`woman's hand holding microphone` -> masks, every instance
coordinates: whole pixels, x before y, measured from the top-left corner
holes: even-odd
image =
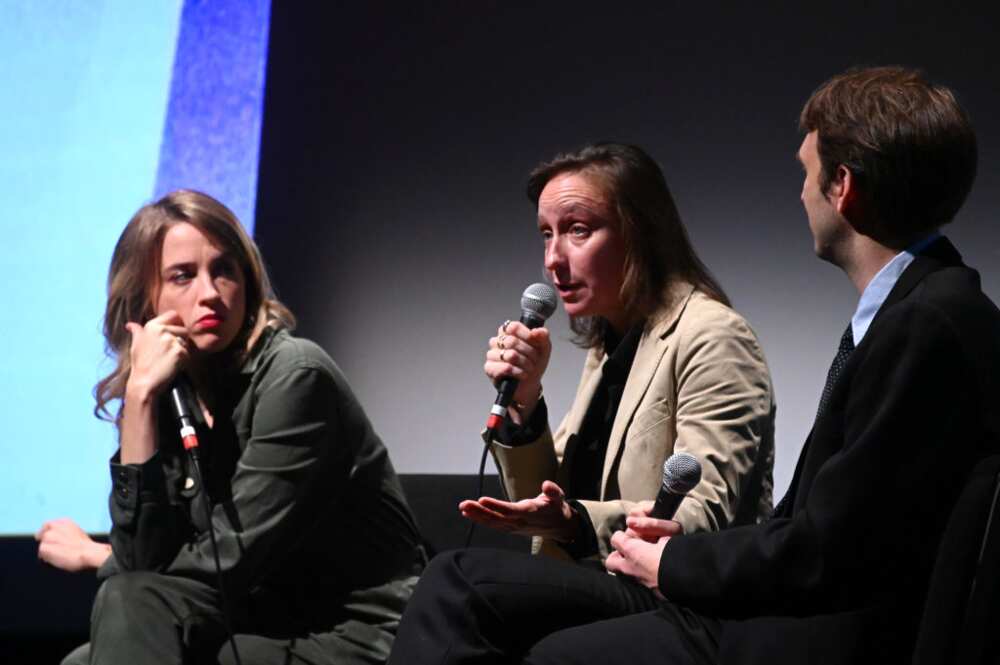
[[[521,322],[507,321],[499,328],[496,336],[490,338],[483,371],[495,386],[508,376],[519,381],[507,416],[517,425],[524,425],[531,419],[542,393],[541,379],[547,367],[551,353],[551,343],[548,329],[541,327],[530,329]],[[578,517],[565,500],[564,491],[554,482],[546,479],[541,488],[542,492],[535,498],[512,502],[487,497],[460,502],[459,509],[463,516],[475,522],[497,530],[526,535],[539,535],[568,541],[576,534]]]
[[[507,321],[499,328],[496,336],[490,338],[483,371],[495,386],[508,377],[518,380],[518,384],[508,415],[515,424],[522,425],[529,421],[541,396],[542,388],[541,379],[547,367],[551,352],[551,343],[548,330],[543,327],[530,329],[519,321]]]
[[[149,320],[145,325],[131,322],[125,325],[131,335],[130,356],[131,369],[126,389],[127,396],[146,401],[154,398],[163,392],[189,358],[188,339],[189,333],[177,312],[169,310]]]
[[[156,451],[155,403],[157,399],[187,362],[190,356],[188,330],[177,312],[169,309],[142,325],[131,322],[125,325],[131,335],[130,356],[131,368],[125,391],[121,432],[121,464],[145,463]]]

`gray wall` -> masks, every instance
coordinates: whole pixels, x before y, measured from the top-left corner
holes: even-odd
[[[930,13],[867,4],[693,9],[686,3],[616,4],[614,9],[586,10],[576,3],[527,9],[505,3],[460,3],[435,7],[337,9],[310,16],[275,8],[257,233],[281,294],[301,316],[300,332],[319,341],[345,370],[402,472],[473,473],[480,453],[477,436],[494,394],[481,369],[487,339],[504,318],[516,318],[520,290],[541,277],[541,245],[523,189],[525,175],[536,162],[594,139],[640,143],[661,163],[697,249],[761,339],[771,367],[778,400],[776,487],[783,493],[811,423],[830,359],[858,296],[842,273],[816,259],[800,201],[801,173],[793,158],[801,137],[796,126],[800,106],[820,82],[852,65],[897,63],[916,66],[957,90],[978,128],[981,170],[974,192],[949,235],[982,275],[987,293],[1000,299],[998,208],[1000,141],[993,118],[1000,112],[1000,91],[992,70],[998,62],[996,18],[938,7]],[[573,396],[584,356],[569,343],[565,314],[558,312],[551,325],[556,344],[544,387],[554,421],[565,412]]]

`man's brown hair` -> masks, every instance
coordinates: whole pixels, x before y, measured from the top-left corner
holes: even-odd
[[[929,83],[920,71],[894,66],[850,70],[823,83],[809,98],[800,115],[800,129],[805,132],[817,131],[817,148],[822,167],[819,184],[825,194],[839,165],[848,168],[857,184],[867,218],[852,221],[861,232],[883,242],[903,240],[951,222],[970,192],[977,168],[977,144],[970,120],[950,89]]]

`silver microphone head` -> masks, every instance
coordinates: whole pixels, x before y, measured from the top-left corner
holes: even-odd
[[[683,452],[679,452],[671,455],[663,464],[663,476],[662,485],[665,490],[674,494],[686,494],[700,482],[702,471],[700,463],[693,455]]]
[[[528,286],[524,291],[521,298],[522,315],[527,318],[536,319],[539,325],[550,317],[557,307],[557,295],[555,291],[550,285],[543,283],[535,283]]]

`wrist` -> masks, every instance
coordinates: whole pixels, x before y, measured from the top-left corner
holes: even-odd
[[[82,555],[82,562],[85,568],[98,569],[111,554],[111,546],[105,543],[91,542]]]
[[[533,388],[527,393],[533,396],[524,401],[515,401],[512,405],[517,411],[523,424],[529,421],[542,397],[543,393],[542,385],[538,383],[537,388]]]
[[[564,504],[566,510],[564,514],[566,518],[561,529],[559,534],[555,537],[556,541],[564,545],[572,544],[577,538],[580,530],[581,522],[580,513],[568,504]]]
[[[124,404],[142,408],[151,406],[155,402],[158,392],[154,388],[144,381],[130,377],[126,384],[124,395]]]

